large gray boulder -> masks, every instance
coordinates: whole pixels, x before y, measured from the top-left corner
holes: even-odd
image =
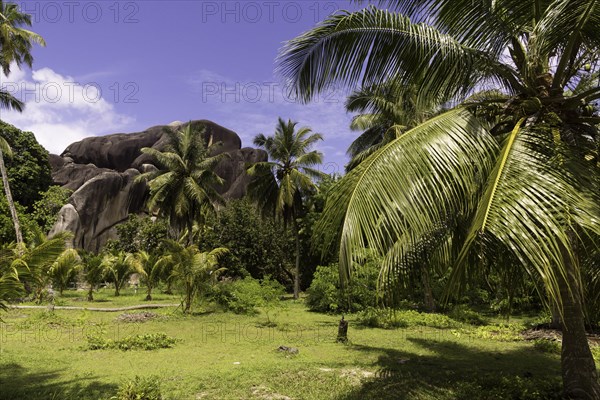
[[[166,129],[179,129],[186,124],[175,123],[167,125],[151,127],[143,132],[127,134],[116,134],[99,137],[90,137],[72,144],[59,156],[51,155],[50,162],[53,169],[52,175],[55,183],[75,191],[59,213],[58,219],[50,234],[66,231],[74,232],[73,246],[91,251],[97,251],[110,239],[116,237],[116,226],[128,219],[129,214],[139,214],[145,211],[145,200],[147,196],[147,185],[134,179],[139,174],[156,168],[151,158],[141,153],[142,147],[151,147],[162,150],[165,144],[163,136]],[[218,189],[225,199],[240,198],[246,194],[246,190],[251,178],[245,172],[246,164],[268,160],[265,151],[249,148],[241,148],[241,140],[236,133],[210,121],[199,120],[191,122],[195,128],[205,127],[204,137],[207,142],[221,142],[218,152],[225,152],[230,155],[217,166],[216,171],[225,181],[224,185]]]

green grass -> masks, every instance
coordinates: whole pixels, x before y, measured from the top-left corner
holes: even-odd
[[[4,322],[0,327],[0,399],[78,399],[110,399],[124,380],[155,375],[160,376],[162,392],[166,399],[285,399],[326,399],[347,400],[380,399],[546,399],[560,391],[560,355],[536,350],[533,343],[503,337],[494,333],[494,326],[478,327],[464,324],[459,328],[442,329],[426,326],[412,326],[395,329],[362,328],[350,316],[349,345],[336,343],[338,317],[308,312],[301,302],[286,301],[284,308],[269,313],[275,327],[268,327],[266,315],[248,316],[211,311],[207,306],[198,315],[184,316],[174,308],[151,310],[163,316],[143,323],[124,323],[115,321],[119,313],[103,313],[80,311],[13,310],[2,315]],[[92,335],[114,340],[153,333],[165,334],[178,340],[172,348],[153,350],[87,350],[87,336]],[[137,295],[128,292],[116,299],[101,293],[96,297],[112,301],[88,303],[76,300],[72,291],[63,300],[66,305],[124,305],[141,304],[144,295],[139,290]],[[300,351],[297,356],[275,350],[281,345],[297,347]],[[178,303],[179,296],[158,295],[155,302]]]

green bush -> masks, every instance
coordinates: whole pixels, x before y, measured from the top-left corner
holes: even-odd
[[[561,354],[561,342],[544,339],[535,339],[534,342],[534,347],[535,349],[545,353],[557,354]]]
[[[473,325],[487,325],[487,320],[478,313],[468,308],[468,305],[462,304],[454,307],[449,313],[449,317],[457,321],[467,323]]]
[[[346,290],[341,289],[339,274],[337,264],[332,264],[328,266],[321,266],[317,267],[311,285],[307,291],[306,303],[311,311],[340,313],[338,312],[357,312],[363,310],[368,307],[376,307],[378,302],[377,282],[379,274],[379,266],[376,260],[372,258],[367,258],[364,264],[355,266],[355,272],[347,286]]]
[[[118,390],[117,395],[112,397],[111,400],[162,400],[163,398],[160,388],[160,378],[156,376],[141,377],[137,376],[133,380],[129,380],[121,384]]]
[[[243,279],[232,281],[222,281],[213,288],[212,298],[219,304],[228,310],[238,314],[254,314],[258,313],[258,308],[263,307],[269,309],[278,304],[284,293],[284,289],[282,285],[268,276],[260,281],[248,276]]]
[[[105,338],[100,335],[92,334],[88,334],[86,337],[88,344],[87,348],[90,350],[117,349],[125,351],[130,350],[142,349],[143,350],[153,350],[163,348],[172,348],[177,341],[177,339],[170,337],[164,333],[154,333],[152,334],[134,335],[126,337],[122,339],[114,340]]]
[[[370,307],[358,313],[357,318],[358,323],[365,326],[382,328],[386,329],[397,328],[403,328],[417,326],[425,326],[443,329],[446,328],[457,328],[462,327],[462,324],[443,314],[429,313],[423,313],[412,310],[398,310],[374,308]]]

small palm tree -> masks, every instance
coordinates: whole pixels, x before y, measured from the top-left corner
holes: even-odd
[[[126,252],[120,252],[116,254],[108,254],[103,257],[102,264],[105,274],[115,286],[115,296],[120,296],[120,291],[133,271],[132,269],[131,260]]]
[[[186,247],[175,241],[170,240],[166,242],[166,247],[170,254],[164,257],[165,262],[173,264],[172,275],[173,279],[181,283],[184,289],[184,297],[183,304],[185,314],[191,311],[192,302],[197,296],[202,284],[212,281],[214,282],[219,275],[226,268],[219,268],[223,257],[230,251],[225,248],[216,248],[209,252],[200,252],[197,246],[193,245]]]
[[[204,129],[200,130],[196,129],[190,123],[180,131],[166,130],[167,146],[163,152],[152,148],[143,148],[142,152],[153,157],[159,170],[143,174],[137,179],[147,180],[150,188],[150,198],[148,205],[151,210],[167,217],[172,227],[177,228],[180,233],[187,228],[188,245],[193,244],[193,227],[194,221],[200,221],[204,213],[213,211],[216,204],[222,202],[221,197],[215,189],[224,182],[214,171],[215,166],[228,155],[224,153],[214,156],[209,155],[215,150],[216,145],[205,145],[202,133]]]
[[[130,260],[129,261],[135,271],[141,276],[142,282],[146,285],[147,289],[146,301],[152,301],[152,291],[159,283],[163,268],[168,262],[155,254],[146,252],[142,250],[134,254],[129,255]]]
[[[302,208],[305,196],[319,191],[312,179],[321,179],[327,175],[313,168],[322,163],[322,153],[314,150],[310,150],[312,146],[322,139],[322,135],[314,133],[307,127],[302,127],[296,131],[297,122],[287,121],[279,118],[274,135],[268,137],[263,134],[257,135],[254,139],[254,144],[265,149],[271,161],[257,163],[248,168],[247,173],[254,177],[248,188],[248,193],[251,198],[256,201],[261,209],[281,219],[286,227],[291,227],[295,236],[296,246],[296,257],[294,273],[294,298],[298,299],[300,280],[300,234],[297,219]]]
[[[92,254],[88,254],[83,257],[85,266],[83,275],[86,283],[90,286],[89,287],[87,296],[87,300],[91,302],[94,300],[93,296],[93,292],[95,288],[104,280],[105,276],[105,269],[103,263],[103,256],[99,255]]]
[[[70,283],[76,276],[82,266],[81,259],[76,249],[67,249],[59,256],[49,269],[48,274],[53,283],[58,289],[61,296]]]

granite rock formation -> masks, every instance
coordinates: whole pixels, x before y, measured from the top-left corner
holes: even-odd
[[[59,213],[58,220],[50,233],[51,235],[67,230],[74,233],[73,246],[91,251],[97,251],[110,239],[116,237],[116,226],[120,223],[126,221],[129,215],[143,213],[145,200],[147,195],[147,185],[142,182],[135,182],[135,177],[155,167],[152,159],[141,153],[141,148],[150,147],[162,150],[165,144],[163,137],[164,129],[178,129],[187,124],[176,122],[168,125],[152,127],[142,132],[126,134],[121,133],[97,137],[90,137],[72,144],[60,155],[50,155],[54,183],[75,191]],[[238,135],[234,132],[207,120],[190,121],[195,128],[205,127],[204,137],[206,141],[221,142],[218,152],[226,152],[230,155],[217,166],[216,171],[226,182],[219,190],[225,199],[239,198],[245,195],[250,178],[245,172],[245,164],[267,160],[265,151],[249,148],[241,148],[241,141]]]

